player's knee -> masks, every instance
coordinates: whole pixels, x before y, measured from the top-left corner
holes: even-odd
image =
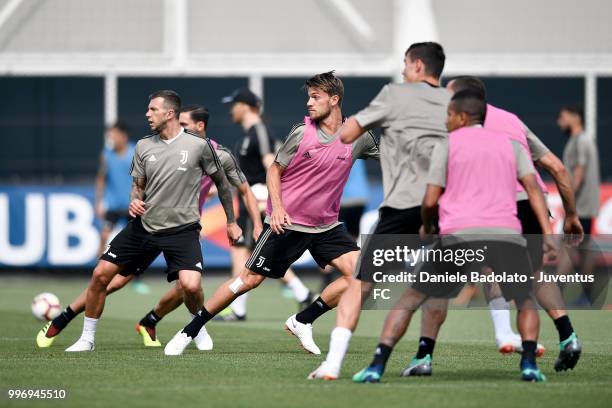
[[[343,256],[340,262],[337,262],[336,266],[340,273],[345,277],[353,277],[356,268],[358,257],[358,250],[350,253]]]
[[[181,283],[181,286],[184,293],[189,296],[196,295],[201,291],[201,287],[200,282],[190,281],[185,283],[185,282]]]
[[[112,274],[101,265],[97,265],[93,272],[91,282],[93,285],[100,286],[106,288],[112,279]]]
[[[237,292],[244,292],[248,291],[257,287],[262,283],[265,278],[264,276],[255,273],[247,270],[242,272],[240,276],[235,279],[233,284],[237,288]]]

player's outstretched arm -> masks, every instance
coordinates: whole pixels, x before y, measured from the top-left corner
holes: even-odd
[[[263,229],[263,225],[262,223],[257,201],[248,183],[244,181],[238,188],[253,224],[253,237],[256,242]]]
[[[549,152],[536,161],[538,165],[546,170],[553,178],[557,187],[562,200],[565,213],[564,232],[567,234],[574,234],[582,237],[584,232],[577,215],[575,203],[575,196],[567,169],[565,167],[559,158],[553,152]]]
[[[227,227],[228,239],[232,245],[238,241],[242,235],[242,232],[239,226],[237,225],[233,209],[233,201],[231,188],[224,171],[217,171],[209,175],[218,189],[218,195],[227,218]]]
[[[355,117],[351,117],[346,120],[339,130],[339,136],[342,143],[346,144],[350,144],[359,138],[366,130],[360,126]]]
[[[272,213],[270,217],[270,227],[275,233],[280,234],[284,232],[283,225],[291,225],[291,221],[289,216],[283,206],[281,194],[281,176],[285,168],[276,162],[269,167],[267,174],[267,183],[272,209]]]

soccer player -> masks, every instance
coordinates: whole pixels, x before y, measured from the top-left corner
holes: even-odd
[[[345,143],[353,143],[368,129],[382,127],[383,131],[380,142],[381,165],[383,180],[384,200],[379,211],[379,219],[372,234],[418,234],[422,224],[420,205],[424,194],[431,153],[436,145],[447,138],[447,131],[445,126],[446,108],[450,99],[450,92],[439,85],[445,61],[444,50],[440,44],[433,42],[413,43],[404,54],[404,84],[386,84],[368,107],[346,121],[340,130],[340,138]],[[339,376],[341,365],[360,314],[362,300],[371,288],[371,284],[357,276],[339,300],[336,327],[331,334],[329,351],[326,359],[308,378],[334,379]],[[363,253],[367,253],[367,243],[363,244]]]
[[[533,161],[548,172],[553,177],[561,195],[566,215],[563,232],[581,237],[584,233],[576,212],[575,200],[567,172],[562,163],[517,116],[488,103],[484,128],[506,133],[525,148]],[[559,334],[560,353],[554,367],[558,371],[575,367],[581,352],[581,345],[576,335],[565,307],[559,287],[553,283],[538,283],[535,292],[537,300],[544,308],[552,319]],[[444,299],[438,299],[435,305],[430,300],[424,305],[421,322],[421,334],[417,353],[403,372],[403,376],[432,375],[432,359],[437,333],[445,318],[448,304]],[[495,336],[498,349],[501,353],[522,352],[521,338],[511,329],[509,304],[501,295],[498,286],[486,284],[485,291],[495,331]],[[534,272],[540,270],[543,259],[541,235],[542,231],[539,223],[522,187],[517,184],[517,199],[518,217],[521,222],[522,231],[526,239]],[[452,79],[446,87],[454,93],[467,90],[486,96],[485,84],[476,77],[464,76]],[[397,333],[391,335],[386,339],[386,343],[396,343],[401,335]],[[539,186],[546,193],[546,188],[540,177],[536,174]],[[538,356],[544,353],[543,345],[538,344],[537,352]],[[392,333],[393,322],[388,322],[386,333]]]
[[[359,158],[378,157],[378,148],[372,135],[368,134],[351,145],[344,145],[335,134],[342,124],[341,104],[344,93],[343,83],[331,71],[315,76],[306,81],[308,115],[302,124],[294,126],[278,153],[268,172],[267,179],[269,194],[265,229],[240,275],[225,282],[204,305],[196,318],[177,334],[165,347],[166,355],[180,355],[201,328],[236,297],[257,287],[266,277],[279,278],[308,249],[320,267],[330,264],[344,275],[328,286],[314,302],[301,312],[288,318],[286,322],[286,330],[298,337],[304,349],[313,354],[321,354],[312,337],[312,322],[336,305],[340,295],[352,280],[359,249],[345,227],[338,220],[341,194],[354,161]]]
[[[253,226],[252,230],[252,239],[256,241],[262,232],[263,228],[257,201],[245,177],[232,153],[226,148],[209,139],[214,147],[224,171],[230,183],[237,189],[243,200],[244,205]],[[140,320],[137,329],[142,335],[146,346],[151,343],[151,339],[155,340],[155,332],[157,323],[166,315],[174,310],[183,303],[182,289],[177,281],[176,286],[168,290],[152,310]],[[197,135],[202,138],[207,139],[206,130],[209,120],[209,113],[205,106],[198,105],[182,107],[179,118],[179,122],[183,128]],[[203,337],[207,330],[202,330],[194,339],[197,348],[201,350],[212,350],[212,341],[209,336]],[[201,183],[200,202],[199,206],[201,211],[213,183],[209,176],[204,176]],[[154,344],[162,346],[158,340]]]
[[[430,234],[434,233],[435,215],[439,213],[439,232],[442,239],[436,244],[443,249],[486,248],[485,261],[462,265],[440,263],[428,266],[440,273],[459,266],[466,273],[487,266],[496,271],[530,275],[532,271],[525,240],[521,235],[521,226],[517,216],[516,195],[516,180],[521,181],[544,235],[549,236],[552,232],[543,195],[537,183],[532,162],[521,144],[510,139],[507,134],[483,128],[486,109],[486,103],[481,94],[463,90],[454,95],[448,109],[447,127],[450,133],[448,141],[438,145],[432,155],[427,188],[422,205],[423,233]],[[499,284],[505,297],[516,301],[518,310],[517,321],[522,340],[521,376],[524,381],[546,381],[535,362],[539,321],[529,279],[525,279],[525,284],[505,282]],[[404,314],[404,320],[396,321],[403,335],[414,312],[430,297],[443,298],[450,295],[463,284],[435,284],[431,286],[417,281],[406,292],[394,307]],[[352,377],[354,382],[379,382],[386,360],[376,360],[377,355],[390,353],[393,344],[386,344],[382,341],[375,355],[375,362]],[[487,192],[487,199],[475,200],[483,191]],[[381,339],[385,339],[385,330],[389,327],[386,322]],[[425,265],[422,270],[430,271]]]
[[[585,230],[586,238],[578,248],[578,253],[580,260],[580,271],[584,274],[592,274],[596,261],[593,251],[589,249],[590,238],[593,220],[598,214],[600,202],[600,188],[599,157],[595,137],[586,132],[584,125],[584,116],[583,107],[576,105],[569,105],[561,108],[557,122],[560,129],[569,137],[563,152],[563,161],[570,174],[572,190],[575,192],[578,217]],[[574,266],[570,256],[559,259],[558,274],[568,274]],[[591,285],[584,285],[585,295],[592,298]],[[572,255],[576,252],[572,250]]]
[[[487,113],[484,123],[484,128],[505,133],[514,140],[522,145],[531,156],[532,160],[551,174],[559,189],[567,216],[564,225],[564,231],[568,234],[582,235],[582,229],[576,216],[574,195],[571,190],[565,168],[561,162],[520,119],[513,114],[487,103]],[[432,375],[432,360],[437,334],[446,317],[448,303],[446,299],[432,299],[425,302],[422,309],[421,332],[416,355],[402,372],[402,376]],[[558,330],[561,344],[561,351],[555,366],[558,370],[575,365],[580,354],[580,343],[578,342],[564,307],[559,288],[553,284],[541,284],[536,289],[536,298],[545,308],[553,320]],[[522,340],[513,332],[510,321],[509,305],[499,291],[498,285],[486,285],[484,289],[489,305],[499,352],[522,352]],[[540,268],[543,259],[541,235],[542,229],[521,185],[517,185],[517,208],[522,230],[525,235],[534,272]],[[387,318],[377,350],[382,351],[375,354],[371,366],[385,366],[393,347],[401,338],[404,333],[401,314],[394,314],[395,319]],[[451,92],[470,91],[486,97],[486,89],[482,81],[475,77],[463,76],[450,80],[447,87]],[[544,353],[544,348],[539,343],[536,350],[538,356]],[[546,188],[536,172],[539,187],[545,192]]]
[[[134,152],[134,145],[129,141],[127,125],[120,120],[107,128],[107,139],[110,145],[103,150],[100,156],[100,162],[96,178],[95,201],[95,208],[98,216],[104,223],[101,231],[100,244],[100,255],[107,243],[110,234],[119,221],[128,222],[129,194],[132,182],[129,172]]]
[[[96,178],[95,201],[95,207],[97,215],[103,222],[100,238],[100,248],[99,253],[101,255],[113,230],[119,223],[125,225],[129,219],[128,211],[130,190],[132,181],[129,172],[134,152],[134,145],[129,140],[127,125],[121,121],[118,121],[107,129],[107,145],[101,153],[98,173]],[[134,279],[133,285],[136,292],[145,294],[150,291],[147,285],[139,279]]]
[[[599,156],[595,139],[585,131],[583,107],[572,105],[561,108],[558,119],[559,128],[569,137],[563,152],[563,161],[570,174],[572,188],[576,196],[577,215],[580,219],[580,223],[584,226],[585,234],[591,234],[593,218],[597,216],[599,210],[600,196]]]
[[[276,143],[267,126],[261,118],[261,101],[253,92],[246,88],[235,89],[231,95],[223,98],[222,102],[230,106],[230,113],[232,121],[242,127],[244,135],[236,145],[235,154],[250,186],[256,191],[264,195],[257,197],[259,201],[267,201],[266,172],[274,161],[275,145]],[[240,274],[245,263],[251,254],[255,246],[255,241],[251,238],[253,225],[246,213],[246,207],[241,203],[239,209],[238,223],[244,232],[244,240],[238,243],[230,249],[232,261],[232,274],[235,278]],[[290,268],[282,279],[292,291],[295,298],[302,308],[312,302],[313,295]],[[246,321],[248,293],[246,293],[234,300],[229,308],[215,317],[216,321]]]
[[[245,203],[254,226],[253,233],[257,239],[263,228],[256,200],[248,185],[244,176],[237,164],[236,160],[228,149],[210,140],[214,147],[222,167],[230,184],[238,189]],[[144,345],[148,347],[161,347],[161,343],[156,337],[156,326],[163,317],[180,306],[183,302],[183,292],[178,280],[175,286],[168,290],[162,297],[156,306],[140,320],[136,327],[137,332],[143,337]],[[87,287],[63,312],[40,331],[37,337],[37,345],[41,348],[50,347],[57,336],[69,323],[75,316],[85,310],[85,306],[87,291]],[[179,123],[186,131],[205,139],[207,138],[206,129],[209,119],[208,111],[205,106],[197,105],[181,107]],[[107,287],[107,295],[121,289],[136,276],[145,270],[131,270],[125,269],[111,280]],[[210,350],[213,346],[212,340],[206,330],[202,330],[194,340],[198,350]],[[199,207],[201,211],[209,191],[215,182],[206,174],[201,181]]]
[[[145,269],[159,253],[163,253],[168,266],[168,281],[178,279],[184,293],[184,300],[188,309],[194,313],[202,302],[201,275],[203,270],[201,249],[199,242],[199,225],[198,198],[202,174],[208,174],[216,184],[227,219],[227,235],[232,244],[241,237],[241,231],[234,218],[231,190],[218,158],[210,142],[185,132],[178,120],[181,103],[179,95],[173,91],[163,90],[150,95],[146,117],[154,133],[142,139],[137,143],[131,171],[133,182],[129,212],[134,219],[112,240],[95,268],[88,288],[83,331],[79,340],[65,351],[93,351],[96,327],[103,310],[108,282],[124,269]]]

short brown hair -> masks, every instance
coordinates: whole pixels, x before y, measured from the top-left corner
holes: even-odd
[[[208,125],[210,115],[207,107],[202,105],[189,105],[181,108],[180,113],[189,113],[190,119],[197,123],[201,120],[204,124],[204,130],[206,130]]]
[[[325,73],[318,74],[308,79],[305,83],[304,87],[307,91],[308,88],[317,88],[323,91],[331,96],[335,95],[339,97],[339,105],[341,105],[343,100],[344,92],[344,87],[342,81],[335,75],[333,70]]]
[[[170,109],[174,110],[176,119],[178,118],[180,113],[181,107],[181,99],[178,93],[172,90],[162,90],[152,93],[149,97],[150,101],[158,97],[163,99],[165,107],[170,110]]]
[[[421,60],[425,66],[426,73],[436,78],[440,78],[445,64],[445,54],[443,48],[439,43],[433,42],[422,42],[418,43],[412,43],[404,55],[409,57],[411,61]]]

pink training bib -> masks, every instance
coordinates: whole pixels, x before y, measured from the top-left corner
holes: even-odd
[[[521,233],[521,225],[517,217],[516,191],[517,169],[516,160],[510,138],[506,134],[478,127],[465,127],[449,133],[449,150],[446,187],[439,201],[439,225],[441,234],[448,234],[470,228],[508,228]]]
[[[317,126],[309,117],[305,117],[305,128],[304,135],[292,160],[281,176],[281,195],[283,204],[293,223],[308,226],[321,226],[337,222],[342,193],[349,176],[352,165],[352,145],[343,144],[338,137],[328,144],[322,144],[317,138]],[[272,210],[271,199],[268,199],[267,214],[271,216]]]
[[[531,152],[528,144],[524,126],[520,119],[515,115],[509,112],[488,104],[484,125],[485,128],[495,131],[507,133],[512,139],[520,143],[526,150],[531,158]],[[538,184],[544,193],[547,193],[547,188],[537,171],[536,172],[536,177]],[[516,187],[516,192],[525,192],[522,186],[517,180]]]

